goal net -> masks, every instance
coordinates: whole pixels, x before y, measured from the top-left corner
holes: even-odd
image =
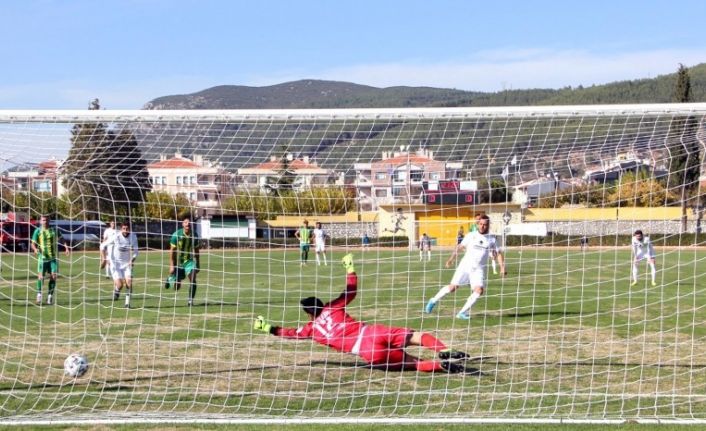
[[[706,421],[706,236],[702,232],[704,202],[705,104],[449,109],[289,110],[289,111],[0,111],[0,421]],[[407,343],[406,354],[420,358],[422,371],[370,366],[363,351],[372,343],[360,328],[348,332],[343,353],[311,340],[301,298],[319,297],[324,304],[340,296],[349,282],[342,258],[350,252],[357,277],[357,296],[346,307],[349,316],[382,333],[384,327],[403,328],[366,353],[384,357]],[[73,352],[85,356],[89,370],[82,377],[64,374],[64,361]],[[466,360],[439,361],[437,351],[443,346],[467,353]],[[331,336],[336,322],[314,326],[313,337]],[[116,238],[137,238],[139,254]],[[469,277],[454,278],[455,267],[467,268]],[[105,235],[112,219],[117,236]],[[458,291],[442,290],[455,279]],[[101,241],[109,264],[102,267]],[[46,232],[55,232],[56,250]]]

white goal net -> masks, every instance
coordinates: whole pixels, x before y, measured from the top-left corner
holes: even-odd
[[[164,421],[568,421],[706,421],[706,236],[702,232],[706,179],[704,168],[706,104],[577,107],[242,111],[0,111],[0,422],[109,420]],[[351,321],[317,320],[313,327],[299,300],[317,296],[332,314],[344,302]],[[65,375],[64,359],[76,352],[89,363],[85,375]],[[465,359],[445,358],[445,347],[468,354]],[[353,269],[357,275],[357,294],[352,301],[351,289]],[[405,371],[395,359],[406,347]],[[351,252],[354,269],[340,263]],[[116,234],[105,234],[114,220]],[[132,233],[139,248],[129,246]]]

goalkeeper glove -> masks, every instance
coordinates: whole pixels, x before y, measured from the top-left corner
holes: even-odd
[[[257,330],[267,333],[272,333],[273,330],[273,326],[265,320],[263,316],[258,316],[255,320],[254,325],[254,329]]]
[[[355,271],[353,261],[353,256],[350,252],[342,258],[342,263],[346,270],[348,274],[354,273]]]

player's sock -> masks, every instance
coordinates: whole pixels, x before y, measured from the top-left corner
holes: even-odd
[[[36,289],[38,294],[41,294],[43,284],[43,280],[39,279],[38,279],[36,283]]]
[[[443,286],[438,292],[431,300],[431,301],[435,303],[442,299],[445,296],[450,293],[451,293],[449,286]]]
[[[419,256],[419,260],[422,261],[423,259],[423,253],[424,252],[420,251]]]
[[[116,287],[115,289],[114,287],[113,298],[114,301],[119,299],[120,291],[120,289]]]
[[[639,269],[637,264],[633,264],[632,273],[634,283],[637,283],[638,279]]]
[[[324,253],[322,253],[324,263],[325,267],[327,265],[327,261],[326,254]]]
[[[125,307],[127,308],[131,307],[130,306],[131,289],[129,286],[126,290],[125,301]]]
[[[464,305],[460,311],[459,314],[468,314],[468,312],[472,306],[480,296],[481,295],[477,292],[473,292],[471,296],[469,297]]]
[[[189,301],[192,305],[193,304],[193,300],[195,297],[197,286],[196,282],[192,282],[190,286]]]
[[[50,279],[48,283],[48,293],[49,295],[53,295],[56,285],[56,280],[52,279]]]
[[[650,266],[652,284],[654,285],[656,282],[656,268],[654,264],[650,262],[649,264],[648,262],[649,268]]]
[[[497,275],[497,272],[496,263],[495,259],[491,259],[491,262],[493,274]]]
[[[428,333],[423,333],[421,336],[421,340],[420,342],[421,346],[436,351],[434,352],[439,352],[447,349],[447,346],[441,341],[439,339]]]
[[[319,255],[317,252],[315,256],[317,265],[320,265],[321,264]]]
[[[440,361],[432,360],[420,360],[416,362],[416,370],[422,372],[427,372],[444,371]]]

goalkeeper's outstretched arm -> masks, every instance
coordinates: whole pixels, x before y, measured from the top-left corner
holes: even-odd
[[[253,327],[255,330],[286,338],[301,339],[309,339],[312,335],[312,327],[313,323],[309,322],[305,325],[299,328],[290,328],[275,326],[270,323],[262,316],[258,316],[255,320]]]

